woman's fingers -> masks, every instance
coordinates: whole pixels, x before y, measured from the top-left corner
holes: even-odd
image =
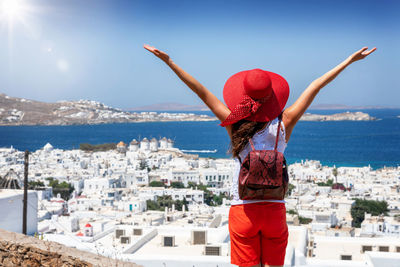
[[[362,53],[362,54],[366,56],[370,54],[376,50],[376,47],[372,48],[370,51],[366,51]]]
[[[354,62],[363,59],[376,50],[376,47],[375,47],[368,51],[368,47],[363,47],[352,55],[350,57],[353,63]]]
[[[368,49],[368,47],[364,47],[354,53],[355,54],[361,54]]]
[[[147,50],[151,52],[157,56],[159,56],[163,54],[163,52],[162,52],[154,47],[153,47],[149,45],[145,44],[143,47]]]
[[[142,46],[144,47],[144,48],[149,51],[154,53],[156,49],[153,47],[149,45],[146,44]]]
[[[168,54],[167,54],[164,52],[157,49],[156,48],[146,44],[144,44],[143,47],[165,62],[168,63],[170,59]]]

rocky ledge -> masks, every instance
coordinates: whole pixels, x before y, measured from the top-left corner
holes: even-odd
[[[0,125],[61,125],[84,124],[122,123],[141,122],[176,121],[209,121],[218,120],[214,117],[203,115],[198,115],[191,113],[173,113],[141,112],[129,112],[107,106],[99,102],[86,100],[72,101],[60,101],[56,103],[48,103],[12,97],[0,93]]]
[[[352,112],[346,111],[348,112],[334,114],[330,115],[324,115],[305,113],[301,118],[302,121],[369,121],[378,120],[374,117],[373,117],[366,113],[360,112]]]
[[[100,266],[141,267],[133,263],[116,260],[87,252],[81,251],[74,248],[70,248],[54,242],[44,241],[37,238],[31,237],[16,233],[0,229],[0,266],[22,266],[37,267],[41,266],[56,267],[77,267],[75,266],[86,267]]]

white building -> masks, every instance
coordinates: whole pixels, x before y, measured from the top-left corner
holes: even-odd
[[[23,223],[23,190],[5,189],[0,189],[0,206],[2,211],[2,215],[0,217],[0,228],[13,232],[22,233]],[[38,207],[38,197],[36,191],[29,190],[28,193],[27,220],[27,234],[32,235],[36,233],[38,228],[38,219],[37,215]]]
[[[160,143],[159,141],[160,147],[158,148],[163,149],[167,149],[168,147],[168,142],[167,138],[163,137],[160,141]]]
[[[371,237],[378,236],[395,236],[400,237],[400,217],[378,216],[372,216],[366,212],[364,220],[361,224],[361,231],[360,236],[367,236]]]
[[[196,183],[194,184],[199,184],[200,182],[200,177],[199,172],[198,170],[170,169],[169,174],[168,172],[168,177],[171,183],[172,182],[179,182],[183,183],[185,187],[187,187],[189,182]]]
[[[140,143],[140,150],[145,151],[150,151],[150,143],[148,139],[147,138],[143,138],[141,142]]]
[[[153,152],[157,152],[159,147],[159,143],[157,139],[156,138],[152,138],[150,142],[150,151]]]
[[[90,179],[86,179],[84,182],[84,190],[83,188],[84,193],[88,195],[96,193],[99,193],[107,189],[114,188],[116,187],[116,180],[112,178],[94,178]]]
[[[224,187],[229,187],[232,181],[233,177],[233,170],[228,168],[203,168],[205,169],[200,169],[201,177],[201,183],[211,187],[221,188]]]
[[[139,148],[139,144],[136,139],[134,139],[130,142],[129,151],[134,152],[138,151]]]
[[[312,244],[309,248],[308,256],[320,260],[328,260],[362,262],[367,260],[366,252],[400,252],[400,239],[396,238],[374,238],[360,237],[356,238],[352,237],[341,237],[319,236],[313,236]],[[342,266],[345,266],[345,262],[342,262]],[[321,266],[329,266],[327,265],[321,264]]]

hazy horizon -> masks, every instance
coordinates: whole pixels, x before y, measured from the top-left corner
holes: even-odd
[[[400,2],[387,0],[381,1],[287,1],[283,2],[257,1],[203,1],[199,2],[169,1],[88,0],[83,2],[78,0],[13,0],[23,6],[12,19],[0,10],[0,35],[4,41],[0,43],[0,92],[11,96],[47,102],[85,99],[98,101],[110,106],[125,109],[158,103],[173,102],[191,105],[201,105],[200,100],[160,61],[141,47],[146,42],[168,52],[174,61],[194,76],[222,100],[222,87],[229,76],[244,69],[263,68],[280,74],[288,80],[291,90],[288,106],[294,102],[308,84],[363,46],[378,47],[377,51],[365,60],[352,65],[318,95],[313,104],[327,104],[357,106],[398,106],[400,82],[397,77],[400,66],[400,41],[399,18]]]
[[[209,109],[204,103],[187,104],[179,102],[159,102],[155,103],[151,103],[144,105],[139,105],[130,107],[122,108],[118,106],[111,106],[109,107],[117,108],[129,111],[137,111],[146,110],[140,108],[147,108],[159,106],[173,105],[178,106],[182,108],[187,111],[198,111],[198,109],[189,109],[192,108],[199,108],[209,110]],[[340,107],[352,109],[370,109],[368,108],[375,109],[400,109],[400,106],[390,105],[348,105],[337,103],[314,103],[307,109],[314,109],[312,108],[322,109],[323,107],[327,107],[327,109],[341,109]],[[67,101],[77,101],[82,100],[97,101],[93,99],[72,99],[68,100],[64,99],[60,99],[55,101],[40,101],[36,99],[31,99],[22,97],[18,97],[6,94],[7,96],[42,102],[47,103],[53,103]],[[170,112],[174,110],[179,111],[181,108],[175,109],[170,108]],[[156,111],[167,111],[167,109],[161,109],[159,110],[153,110]],[[5,93],[1,92],[0,91],[0,95]],[[102,103],[107,105],[105,102],[100,102]]]

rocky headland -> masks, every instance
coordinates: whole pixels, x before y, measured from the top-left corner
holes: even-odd
[[[86,124],[121,123],[144,122],[184,121],[211,121],[218,120],[214,117],[205,115],[197,115],[192,113],[140,112],[128,112],[117,108],[113,108],[99,102],[87,100],[71,101],[61,101],[54,103],[41,102],[22,98],[11,97],[4,94],[0,94],[0,125],[63,125]]]

